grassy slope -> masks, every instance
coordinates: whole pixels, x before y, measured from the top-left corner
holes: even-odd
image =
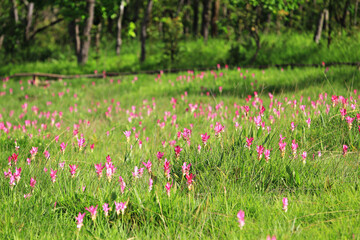
[[[158,70],[168,68],[163,59],[163,44],[155,40],[149,40],[147,47],[147,60],[142,64],[139,63],[140,47],[139,41],[125,41],[120,56],[115,55],[115,48],[114,44],[108,42],[104,43],[98,55],[94,51],[90,52],[90,57],[88,63],[84,66],[80,67],[77,65],[73,50],[68,47],[53,45],[52,49],[46,49],[46,46],[38,49],[35,47],[30,51],[35,52],[25,59],[31,59],[31,55],[36,55],[37,51],[47,51],[49,56],[46,61],[32,61],[25,63],[11,63],[13,59],[2,58],[0,65],[0,76],[3,76],[21,72],[41,72],[71,74],[86,73],[92,73],[94,70],[112,72],[132,71],[145,70]],[[341,36],[335,39],[330,48],[327,48],[326,43],[322,41],[318,46],[313,42],[311,34],[303,34],[289,33],[280,35],[268,35],[262,36],[262,48],[254,65],[265,65],[289,63],[314,63],[318,64],[323,61],[328,62],[355,62],[359,61],[358,55],[353,53],[357,53],[360,46],[356,36],[349,37]],[[231,46],[232,42],[224,39],[210,39],[207,45],[204,45],[202,39],[184,41],[180,43],[180,53],[177,62],[173,64],[173,68],[187,69],[206,68],[213,67],[219,63],[223,64],[228,63],[239,66],[248,65],[251,58],[255,52],[254,45],[248,44],[246,48],[241,48],[240,56],[235,64],[229,54],[229,50]]]
[[[8,137],[1,132],[1,170],[7,170],[7,157],[14,152],[14,138],[19,142],[19,165],[24,169],[19,184],[10,190],[7,178],[0,177],[0,208],[2,212],[0,223],[0,238],[74,238],[77,233],[74,217],[91,205],[99,205],[98,216],[94,226],[88,212],[84,221],[85,225],[78,236],[83,239],[94,238],[176,238],[265,239],[267,234],[276,235],[278,239],[335,239],[360,238],[359,221],[359,135],[356,124],[350,132],[345,121],[340,120],[338,107],[330,109],[329,115],[325,114],[325,106],[319,106],[321,114],[316,116],[310,107],[312,121],[310,130],[301,111],[294,121],[297,125],[295,132],[290,131],[291,114],[296,112],[285,102],[284,97],[299,100],[304,95],[303,104],[310,106],[309,97],[313,100],[318,99],[319,93],[328,93],[328,105],[332,94],[351,96],[354,89],[360,88],[359,72],[353,68],[332,68],[325,76],[321,69],[267,70],[263,73],[257,70],[242,71],[248,78],[240,78],[237,71],[222,70],[224,76],[215,80],[208,71],[202,80],[197,78],[188,83],[182,80],[175,81],[179,75],[166,75],[161,77],[161,82],[154,82],[155,76],[140,75],[138,81],[132,84],[132,77],[121,78],[122,84],[110,83],[109,79],[96,80],[94,87],[88,79],[67,82],[67,86],[57,81],[46,89],[35,88],[24,83],[26,90],[21,92],[19,82],[9,82],[6,87],[15,89],[13,95],[0,97],[3,120],[22,125],[25,118],[49,125],[39,135],[35,129],[28,127],[28,133],[35,135],[31,140],[20,131],[15,131]],[[241,105],[249,104],[243,99],[248,95],[252,95],[255,90],[259,93],[267,110],[270,102],[267,92],[272,92],[276,99],[284,103],[285,111],[283,117],[271,125],[271,134],[256,130],[253,123],[238,119],[243,129],[235,131],[232,120],[235,111],[234,102]],[[188,91],[187,103],[210,104],[214,110],[217,104],[224,103],[218,112],[224,114],[228,106],[228,118],[216,117],[214,121],[209,121],[202,117],[195,118],[184,110],[189,106],[179,96]],[[118,171],[110,184],[103,178],[99,181],[95,175],[94,163],[104,162],[109,153]],[[150,194],[147,189],[148,173],[144,173],[144,177],[134,182],[131,173],[136,166],[149,159],[153,161],[154,189]],[[90,126],[81,123],[79,131],[84,134],[87,144],[95,143],[95,149],[92,154],[88,148],[79,153],[72,133],[73,125],[80,120],[90,120]],[[171,162],[173,187],[170,199],[166,195],[164,188],[166,181],[163,172],[163,162],[159,162],[154,155],[161,150]],[[36,105],[40,112],[64,111],[62,127],[58,130],[51,126],[50,119],[38,118],[29,110]],[[106,201],[114,209],[113,200],[130,202],[124,216],[117,217],[112,210],[110,219],[105,219],[101,206]],[[181,173],[181,166],[184,161],[192,163],[191,172],[196,174],[194,191],[189,192]],[[134,146],[132,152],[122,132],[135,126],[144,144],[140,151],[132,133],[131,142]],[[171,126],[169,119],[162,131],[156,124],[156,119],[163,120],[164,110],[177,115],[178,130]],[[272,150],[270,163],[256,160],[255,146],[262,144]],[[298,153],[308,152],[307,164],[303,165],[300,159],[292,160],[290,147],[292,138],[299,143]],[[183,139],[177,140],[176,133],[194,123],[191,147],[187,147]],[[162,147],[161,140],[175,140],[184,148],[179,160],[175,159],[172,146]],[[128,123],[126,111],[133,105],[143,113],[142,128],[138,125],[140,118]],[[24,163],[32,146],[39,146],[38,159],[29,167]],[[227,128],[221,139],[214,137],[214,130],[209,126],[219,120]],[[286,157],[282,160],[278,147],[279,133],[286,135],[287,148]],[[197,145],[201,143],[200,135],[207,132],[211,135],[208,145],[198,154]],[[236,215],[240,209],[244,209],[246,225],[242,231],[238,227]],[[30,192],[29,181],[35,175],[37,183],[33,196],[25,200],[23,194]],[[58,169],[57,180],[53,185],[50,181],[49,172],[43,173],[43,167]],[[128,184],[125,194],[121,195],[117,180],[120,174]],[[79,171],[75,178],[70,178],[68,164],[79,164]],[[152,97],[157,102],[154,111],[148,118],[143,105],[151,105]],[[251,136],[255,138],[251,152],[244,148],[245,138]],[[29,103],[28,112],[22,121],[17,117],[22,112],[21,105],[25,102]],[[281,202],[282,197],[289,197],[289,212],[283,213]],[[342,144],[348,144],[350,153],[345,158],[341,156]],[[69,144],[64,155],[59,152],[60,141]],[[112,119],[104,116],[113,99]],[[47,147],[52,158],[46,161],[41,153]],[[171,97],[177,98],[178,103],[175,111],[170,104]],[[321,149],[323,157],[312,160],[312,154],[316,154]],[[65,171],[58,168],[58,162],[66,161]],[[119,100],[122,111],[116,114],[115,105]],[[265,112],[266,125],[270,125],[268,118],[273,112]],[[68,109],[76,104],[78,111],[70,113]],[[55,135],[60,135],[59,144],[53,141]],[[97,108],[97,112],[88,113],[88,108]],[[65,92],[65,96],[58,98],[58,92]],[[219,93],[218,86],[223,86],[223,93]],[[10,110],[14,110],[14,117],[9,117]],[[354,116],[355,112],[349,110],[349,115]],[[80,191],[82,186],[86,186],[85,192]],[[49,139],[41,137],[49,134]]]

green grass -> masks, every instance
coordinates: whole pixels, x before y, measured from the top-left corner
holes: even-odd
[[[6,82],[6,95],[0,97],[2,121],[23,126],[25,120],[37,121],[37,129],[28,126],[26,134],[21,130],[11,130],[8,135],[2,131],[0,137],[1,170],[5,171],[9,168],[7,159],[15,150],[15,139],[20,146],[18,167],[22,167],[21,180],[11,191],[8,178],[0,177],[0,208],[2,212],[0,223],[0,239],[42,238],[121,239],[129,238],[142,239],[176,238],[187,239],[265,239],[267,235],[276,235],[277,239],[360,239],[359,184],[359,158],[360,136],[355,119],[350,131],[345,120],[341,120],[339,109],[341,104],[332,108],[331,95],[340,95],[359,100],[352,90],[360,88],[360,73],[356,68],[344,67],[333,67],[325,74],[324,69],[266,70],[242,69],[245,79],[236,71],[223,69],[216,72],[225,74],[215,80],[211,72],[205,72],[203,78],[197,77],[188,82],[179,77],[189,73],[163,75],[157,82],[153,75],[139,75],[136,82],[132,84],[133,76],[122,77],[119,85],[116,78],[112,84],[109,79],[91,80],[87,79],[67,80],[63,82],[52,82],[48,88],[38,88],[23,82],[24,90],[20,89],[19,81]],[[241,118],[235,118],[242,128],[236,129],[233,121],[236,109],[233,104],[251,106],[250,116],[256,116],[259,111],[252,106],[256,90],[266,109],[263,119],[272,131],[257,129],[253,122]],[[108,183],[105,175],[99,180],[96,175],[94,163],[105,163],[108,153],[117,169],[114,178]],[[148,191],[149,174],[145,168],[143,178],[135,180],[132,175],[135,166],[142,167],[141,161],[152,160],[153,191]],[[164,175],[163,164],[155,157],[158,151],[164,152],[171,165],[171,196],[167,197],[164,186],[168,181]],[[99,205],[96,221],[92,222],[88,211],[80,233],[76,227],[75,215],[92,205]],[[274,112],[269,110],[269,91],[276,100],[283,103],[281,117],[271,124],[269,118]],[[189,191],[181,171],[182,162],[192,163],[190,172],[196,175],[193,189]],[[83,133],[87,146],[79,152],[76,139],[72,134],[74,124],[79,124],[79,134]],[[257,160],[256,145],[262,145],[267,149],[271,149],[271,161]],[[193,124],[190,147],[183,139],[177,139],[177,132],[189,127]],[[136,128],[144,145],[140,150],[133,131],[129,144],[122,132]],[[177,116],[178,130],[169,117],[163,130],[157,124],[157,120],[164,121],[165,110]],[[39,112],[48,113],[63,111],[63,117],[55,116],[54,123],[61,122],[60,130],[51,125],[51,117],[39,116]],[[124,215],[116,216],[114,201],[129,201]],[[29,167],[25,161],[32,146],[40,147],[36,158]],[[210,125],[219,122],[226,127],[220,138],[216,137]],[[286,154],[283,159],[277,145],[281,134],[286,137]],[[245,210],[245,225],[243,229],[239,228],[236,215],[240,209]],[[319,100],[319,94],[328,93],[325,104],[319,104],[315,110],[311,106],[311,101]],[[171,139],[183,148],[179,158],[175,159],[173,147],[168,144]],[[30,192],[30,177],[36,177],[37,183],[32,196],[25,200],[23,195]],[[291,142],[294,138],[299,145],[297,159],[292,159]],[[127,110],[132,111],[131,106],[137,107],[135,113],[143,116],[129,122]],[[300,106],[305,104],[312,120],[310,129],[305,121],[308,117],[301,112]],[[68,164],[79,164],[75,178],[70,177]],[[121,195],[118,177],[123,177],[127,185],[125,193]],[[101,207],[106,201],[111,207],[110,216],[106,218]],[[207,145],[202,145],[200,135],[206,132],[211,135]],[[50,169],[58,169],[56,183],[50,181]],[[255,138],[250,151],[245,146],[245,137]],[[288,212],[282,211],[282,200],[286,196],[289,200]],[[357,102],[355,111],[347,107],[349,117],[354,117],[360,110]],[[198,104],[197,117],[188,110],[190,104]],[[300,154],[304,151],[308,152],[307,163],[303,164]],[[61,142],[69,143],[64,154],[59,151]],[[342,144],[350,146],[347,155],[342,155]],[[215,114],[214,120],[208,119],[209,106]],[[298,101],[296,110],[287,101],[295,99]],[[52,155],[47,161],[42,154],[45,149]],[[172,96],[178,100],[175,109],[170,103]],[[293,133],[290,129],[290,124],[293,120],[297,126]],[[66,161],[65,170],[60,170],[58,163]],[[20,106],[28,102],[27,113]],[[251,102],[246,103],[245,98],[252,94]],[[147,108],[153,108],[151,115],[147,115]],[[48,128],[40,130],[41,124],[46,124]],[[320,150],[323,156],[313,158]],[[326,114],[326,104],[330,105],[330,111]],[[54,136],[60,136],[58,144],[54,140]],[[68,111],[76,105],[77,112]],[[111,116],[105,117],[110,106]],[[38,114],[34,114],[35,105],[39,109]],[[94,143],[95,147],[92,153],[89,147]],[[26,114],[23,119],[18,118],[21,113]],[[196,147],[200,144],[202,148],[199,153]],[[223,92],[219,93],[219,86],[223,86]],[[60,98],[58,92],[64,92],[64,96]],[[166,141],[166,147],[162,146],[161,141]],[[189,94],[182,100],[185,91]],[[8,94],[11,87],[14,94]]]
[[[64,74],[92,73],[94,70],[112,72],[117,72],[147,70],[158,70],[171,68],[182,69],[213,68],[219,63],[223,65],[228,64],[235,66],[253,65],[257,66],[294,63],[319,64],[323,62],[359,62],[357,52],[360,46],[357,35],[349,36],[337,36],[329,49],[324,39],[319,45],[315,44],[312,39],[312,34],[299,34],[290,32],[279,35],[270,34],[261,36],[261,49],[255,63],[249,63],[255,51],[255,44],[250,41],[242,44],[238,50],[230,54],[230,47],[241,44],[227,39],[210,39],[205,46],[202,39],[192,40],[193,39],[183,40],[179,43],[179,50],[178,60],[171,64],[163,57],[163,42],[151,38],[147,42],[147,59],[141,65],[139,61],[140,53],[140,43],[136,40],[125,40],[119,57],[115,53],[115,43],[110,41],[104,41],[98,54],[92,47],[88,63],[84,66],[78,66],[74,52],[69,46],[57,45],[53,42],[47,46],[34,45],[30,49],[21,51],[27,62],[16,60],[16,56],[10,57],[2,56],[0,62],[0,77],[21,72],[42,72]]]

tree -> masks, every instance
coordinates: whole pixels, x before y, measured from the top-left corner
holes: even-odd
[[[145,11],[143,21],[141,25],[140,42],[141,40],[141,51],[140,62],[144,62],[146,57],[146,50],[145,46],[146,42],[147,33],[146,29],[148,24],[152,8],[153,2],[153,0],[148,0],[148,2]]]

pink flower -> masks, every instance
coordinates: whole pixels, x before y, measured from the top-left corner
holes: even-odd
[[[44,154],[45,158],[48,159],[50,158],[50,153],[47,151],[45,151]]]
[[[303,160],[304,165],[306,162],[307,153],[308,152],[304,151],[301,156],[302,156]]]
[[[294,122],[291,122],[291,131],[294,131],[295,130],[295,126]]]
[[[193,177],[194,179],[194,175],[192,174],[187,174],[186,177],[187,181],[188,189],[191,190],[193,182],[194,182]]]
[[[96,217],[98,205],[95,206],[97,207],[92,206],[88,208],[86,207],[85,209],[89,212],[90,212],[92,220],[95,221],[96,219]]]
[[[117,215],[121,214],[120,213],[121,210],[122,215],[123,215],[126,208],[127,208],[126,203],[127,202],[122,202],[116,203],[118,202],[114,201]]]
[[[81,139],[77,138],[78,146],[79,146],[79,150],[80,152],[83,148],[84,146],[85,148],[85,139],[82,137],[79,138]]]
[[[264,152],[265,148],[261,145],[260,145],[256,147],[256,150],[258,154],[258,160],[261,160],[263,152]]]
[[[185,161],[182,166],[182,171],[183,175],[188,175],[190,170],[191,164],[189,163],[188,165]]]
[[[94,148],[94,144],[91,144],[90,147],[91,152],[93,152]]]
[[[20,168],[16,168],[16,169],[12,176],[15,178],[17,184],[20,180],[21,178],[21,173],[22,169]]]
[[[152,190],[153,185],[153,181],[150,177],[149,180],[149,192],[153,191]]]
[[[309,118],[306,120],[308,127],[309,128],[310,128],[311,122],[311,118]]]
[[[342,118],[343,120],[344,118],[347,113],[347,112],[345,108],[341,108],[340,111]]]
[[[66,145],[63,141],[60,145],[60,149],[63,154],[64,154],[65,150],[66,146],[67,148],[67,143]]]
[[[346,122],[347,120],[349,130],[353,129],[352,128],[352,124],[355,119],[356,118],[350,118],[352,117],[348,116],[346,118]]]
[[[346,155],[348,150],[348,146],[347,145],[343,145],[343,155],[345,156]]]
[[[268,162],[270,159],[270,150],[265,150],[264,154],[266,162]]]
[[[150,160],[149,159],[147,163],[143,162],[142,163],[147,169],[149,173],[150,174],[151,174],[151,170],[152,164]]]
[[[96,173],[97,173],[99,180],[102,176],[102,172],[105,167],[105,164],[103,167],[101,163],[97,164],[95,164]]]
[[[168,181],[166,185],[165,186],[165,187],[168,197],[170,197],[170,191],[172,187],[173,184],[170,184]]]
[[[131,131],[125,131],[123,132],[126,138],[127,142],[129,142],[130,141]]]
[[[164,169],[164,173],[167,178],[170,179],[170,163],[165,157]]]
[[[157,155],[156,155],[159,161],[160,159],[161,161],[161,159],[164,155],[165,154],[161,152],[157,152]]]
[[[38,148],[36,147],[32,147],[32,150],[31,148],[30,152],[32,159],[35,159],[35,157],[38,151]]]
[[[75,218],[77,221],[77,228],[80,229],[81,229],[81,228],[83,225],[83,219],[86,213],[81,214],[80,211],[78,217],[75,217]]]
[[[33,178],[31,178],[30,181],[30,187],[35,188],[36,180]]]
[[[180,146],[176,146],[174,149],[176,158],[178,158],[180,156],[180,152],[183,150]]]
[[[30,158],[26,158],[28,159],[26,160],[28,165],[32,164],[31,163],[31,159]]]
[[[64,161],[60,163],[59,164],[60,169],[64,169],[65,163],[65,161]]]
[[[241,230],[245,224],[245,218],[244,220],[245,216],[245,212],[242,210],[240,210],[237,215],[238,220],[240,228]]]
[[[201,138],[204,145],[205,147],[207,143],[207,142],[210,137],[210,135],[207,135],[207,133],[203,134],[201,134]]]
[[[282,200],[283,205],[283,209],[286,213],[288,209],[288,198],[284,197]]]
[[[75,177],[76,172],[78,165],[73,164],[75,165],[73,165],[69,164],[70,169],[71,177]]]
[[[106,174],[109,182],[111,182],[112,178],[113,174],[114,175],[117,168],[116,169],[111,161],[110,162],[106,162],[105,164],[106,170]]]
[[[216,122],[214,129],[215,132],[215,136],[220,136],[221,132],[224,132],[225,128],[225,127],[220,124],[220,122]]]
[[[266,238],[266,240],[276,240],[276,236],[275,235],[271,237],[269,234]]]
[[[108,215],[108,213],[110,209],[108,203],[104,203],[103,207],[102,205],[105,216],[106,218]]]
[[[126,186],[126,184],[121,176],[119,176],[119,182],[121,190],[122,195],[123,194]]]
[[[51,169],[50,175],[51,177],[51,181],[54,183],[56,180],[57,175],[56,177],[57,170],[55,170]]]
[[[295,141],[296,140],[292,140],[292,145],[291,146],[293,153],[294,158],[296,158],[296,156],[298,145]]]
[[[249,138],[246,137],[246,146],[250,151],[250,148],[254,139],[254,138],[251,137]]]

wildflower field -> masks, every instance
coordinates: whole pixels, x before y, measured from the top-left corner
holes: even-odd
[[[254,70],[240,68],[234,69],[218,66],[217,70],[204,72],[192,71],[173,74],[144,75],[97,79],[76,79],[48,82],[45,86],[37,87],[27,80],[3,80],[0,92],[0,147],[2,175],[0,179],[0,239],[164,239],[360,239],[360,195],[359,191],[360,135],[360,71],[353,67]]]

